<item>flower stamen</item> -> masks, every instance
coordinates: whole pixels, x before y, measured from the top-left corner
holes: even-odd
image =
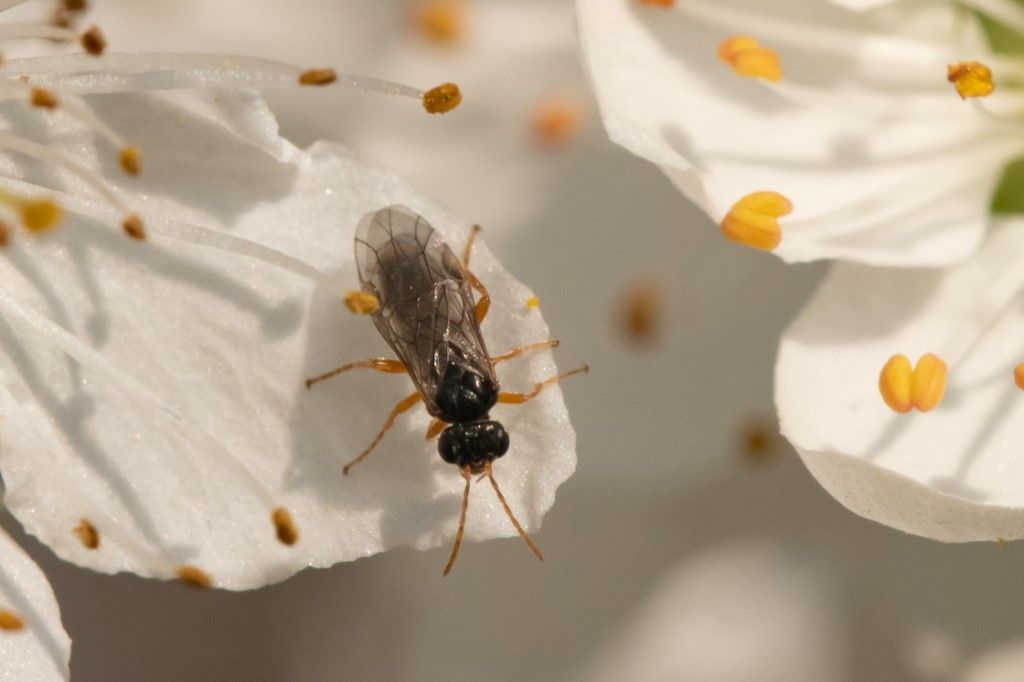
[[[761,47],[756,39],[750,36],[738,35],[726,39],[718,46],[718,56],[721,61],[731,66],[735,73],[744,77],[761,78],[768,81],[775,82],[781,80],[782,76],[781,62],[777,53],[770,49]]]
[[[360,315],[372,314],[379,308],[380,303],[376,296],[368,292],[356,291],[347,291],[344,297],[344,302],[347,308],[355,314]]]
[[[773,191],[759,191],[744,196],[732,206],[720,224],[723,235],[729,240],[762,250],[773,250],[781,241],[781,229],[777,219],[792,212],[792,204],[785,196]]]
[[[282,507],[278,507],[273,510],[271,517],[276,531],[277,538],[283,545],[292,546],[299,540],[299,532],[289,511]]]
[[[951,63],[947,67],[947,80],[955,86],[957,92],[962,99],[986,97],[994,91],[995,87],[991,69],[983,63],[976,61]]]
[[[444,45],[451,45],[457,43],[461,38],[464,32],[465,22],[465,4],[459,0],[422,0],[417,5],[412,13],[412,25],[421,36],[431,42]]]
[[[904,355],[898,354],[891,357],[882,368],[879,379],[879,389],[885,403],[895,412],[907,413],[914,409],[923,412],[928,412],[940,403],[945,393],[947,372],[947,367],[945,362],[932,353],[926,353],[919,358],[916,367],[911,368],[910,360]]]
[[[98,548],[100,544],[100,537],[99,533],[93,524],[85,518],[81,518],[78,525],[72,531],[87,549],[94,550]]]
[[[335,70],[330,68],[317,68],[315,69],[309,69],[304,71],[299,74],[298,81],[299,85],[309,85],[320,86],[332,83],[337,80],[337,74]]]
[[[10,610],[6,609],[0,609],[0,630],[11,631],[18,631],[24,629],[24,622],[17,614]]]
[[[198,567],[190,565],[182,565],[176,569],[175,573],[180,581],[191,587],[205,589],[212,587],[213,581],[210,575]]]
[[[536,107],[532,116],[531,126],[534,138],[541,147],[553,150],[563,148],[568,145],[580,130],[583,119],[583,108],[579,102],[567,97],[555,97],[541,101]]]
[[[444,83],[425,92],[422,97],[422,103],[423,107],[427,112],[432,114],[441,113],[446,113],[457,107],[462,102],[462,96],[459,87],[453,83]]]
[[[1019,389],[1024,390],[1024,363],[1021,363],[1014,367],[1014,380],[1015,384]]]

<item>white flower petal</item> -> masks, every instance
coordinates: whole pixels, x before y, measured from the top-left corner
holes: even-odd
[[[883,22],[816,2],[762,3],[680,1],[675,12],[643,7],[633,0],[577,0],[580,40],[610,139],[662,167],[683,192],[718,221],[741,196],[760,190],[778,191],[793,201],[794,212],[781,221],[783,237],[775,252],[788,261],[841,258],[880,264],[934,265],[960,261],[974,249],[983,232],[992,191],[1005,162],[1022,152],[1021,145],[998,131],[978,112],[958,99],[944,78],[947,61],[985,56],[979,32],[950,6],[932,7],[924,15]],[[717,44],[734,34],[750,34],[778,52],[783,62],[784,81],[775,87],[736,75],[716,58]],[[927,30],[932,41],[948,39],[948,45],[894,33],[899,29],[917,35]]]
[[[839,264],[782,338],[776,372],[776,398],[782,431],[797,448],[811,472],[830,493],[856,513],[905,531],[945,541],[1012,539],[1024,537],[1024,463],[1019,446],[1024,434],[1024,397],[1014,384],[1013,367],[1024,359],[1019,341],[1024,331],[1024,310],[1020,306],[1024,277],[1019,255],[1024,249],[1024,222],[1000,224],[972,260],[949,270],[889,270]],[[878,390],[880,368],[897,352],[915,360],[925,352],[933,352],[949,364],[948,388],[942,403],[929,413],[896,414],[885,405]]]
[[[834,4],[846,9],[857,11],[866,11],[878,8],[887,5],[892,4],[896,0],[829,0]]]
[[[996,646],[975,659],[967,668],[960,678],[966,682],[1016,682],[1024,678],[1024,641],[1018,640]]]
[[[19,618],[25,627],[19,630],[0,630],[0,679],[35,681],[70,679],[69,666],[71,641],[62,626],[59,607],[51,587],[44,574],[4,530],[0,530],[0,609],[11,612]]]
[[[694,680],[717,682],[820,680],[846,680],[846,635],[840,595],[818,566],[776,548],[748,542],[717,547],[688,561],[667,577],[648,599],[634,623],[607,646],[602,654],[581,679],[610,681],[631,679],[651,681]]]
[[[367,212],[397,202],[424,214],[457,250],[470,231],[388,172],[365,164],[340,147],[319,143],[305,153],[277,137],[274,119],[254,94],[221,92],[92,96],[88,101],[102,119],[143,149],[145,170],[138,178],[123,178],[90,136],[56,118],[46,131],[63,150],[101,171],[146,219],[152,239],[140,244],[121,236],[110,211],[67,175],[28,164],[8,164],[5,171],[65,189],[64,206],[83,215],[43,240],[20,239],[0,257],[0,308],[2,469],[13,514],[64,558],[97,569],[169,577],[180,563],[199,566],[221,587],[247,588],[282,579],[306,566],[325,566],[402,545],[430,548],[453,540],[463,481],[423,438],[428,419],[421,407],[401,419],[370,458],[343,478],[340,466],[368,445],[394,403],[413,389],[406,377],[353,373],[307,391],[303,379],[352,360],[389,354],[369,320],[353,316],[339,303],[338,291],[357,287],[352,241],[355,224]],[[509,430],[513,445],[494,472],[524,526],[534,529],[575,466],[574,437],[556,386],[525,407],[499,407],[493,413]],[[549,336],[541,315],[523,306],[529,294],[480,244],[472,267],[490,289],[494,304],[482,329],[493,353]],[[515,533],[488,487],[477,487],[471,498],[467,538],[479,540]],[[504,389],[525,390],[556,371],[550,352],[541,352],[499,367]],[[298,544],[287,548],[276,541],[269,515],[276,505],[290,510],[301,534]],[[93,522],[103,539],[98,550],[85,549],[70,531],[82,516]],[[327,286],[316,287],[317,268],[330,273]],[[235,255],[222,245],[245,248],[259,258]],[[223,226],[226,232],[196,230],[191,224]]]

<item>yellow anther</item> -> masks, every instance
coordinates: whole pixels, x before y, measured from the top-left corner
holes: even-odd
[[[641,0],[641,4],[651,6],[656,6],[669,8],[674,6],[676,0]]]
[[[462,100],[462,96],[459,87],[453,83],[445,83],[429,90],[423,95],[422,102],[424,108],[427,112],[432,114],[439,113],[445,113],[459,106]]]
[[[17,631],[24,628],[24,623],[20,617],[12,611],[5,609],[0,609],[0,629],[8,631]]]
[[[732,67],[735,73],[742,76],[760,78],[773,82],[781,80],[782,74],[781,64],[778,54],[772,50],[760,46],[755,38],[740,35],[728,38],[721,43],[718,48],[718,56],[720,60]]]
[[[41,233],[56,227],[63,219],[63,210],[52,200],[43,199],[41,200],[24,200],[18,207],[22,222],[29,231],[35,233]]]
[[[421,0],[413,10],[412,22],[416,30],[425,38],[430,41],[441,44],[453,44],[459,41],[464,32],[465,22],[465,4],[460,0]]]
[[[781,242],[781,229],[777,219],[792,212],[792,203],[784,196],[774,191],[759,191],[744,196],[732,206],[720,224],[723,235],[729,240],[759,249],[766,250],[773,250]]]
[[[271,518],[276,530],[276,536],[281,543],[288,546],[294,545],[299,540],[299,532],[289,511],[282,507],[278,507],[273,510]]]
[[[56,95],[50,90],[40,87],[34,87],[30,92],[29,101],[32,106],[53,110],[58,106],[59,101]]]
[[[532,295],[528,297],[525,303],[525,307],[530,310],[539,308],[540,303],[539,299],[536,295]]]
[[[946,387],[947,366],[944,361],[933,354],[927,353],[920,358],[915,366],[911,401],[915,408],[923,413],[929,411],[940,403],[944,395]]]
[[[901,354],[893,355],[882,368],[879,380],[879,388],[884,401],[893,410],[900,413],[906,413],[915,408],[922,412],[927,412],[937,406],[945,394],[947,370],[946,363],[933,354],[927,353],[920,358],[913,370],[908,358]]]
[[[96,528],[87,519],[82,518],[77,526],[73,530],[85,547],[90,550],[97,549],[100,544],[100,535]]]
[[[182,565],[176,571],[177,577],[184,583],[192,587],[201,588],[210,588],[213,584],[212,579],[206,572],[192,565]]]
[[[879,388],[884,401],[893,410],[900,413],[908,413],[913,406],[911,399],[913,379],[913,371],[910,361],[905,355],[898,354],[891,357],[882,368],[879,380]]]
[[[119,151],[119,163],[123,171],[129,175],[135,176],[141,172],[141,153],[138,147],[134,146],[126,146]]]
[[[628,285],[621,297],[618,313],[619,326],[627,341],[639,345],[649,344],[656,340],[661,333],[665,315],[663,287],[655,281],[637,280]]]
[[[337,75],[334,69],[328,68],[323,68],[319,69],[311,69],[301,72],[298,78],[299,85],[311,85],[320,86],[329,84],[333,82],[337,79]]]
[[[130,214],[124,218],[121,224],[124,232],[133,239],[141,241],[146,238],[146,233],[143,222],[138,214]]]
[[[580,103],[570,98],[562,97],[554,97],[540,102],[536,107],[532,115],[531,126],[534,138],[540,146],[550,149],[556,149],[564,147],[574,138],[581,128],[583,117],[583,109]]]
[[[1024,390],[1024,363],[1022,363],[1017,365],[1014,369],[1014,380],[1016,385],[1019,389]]]
[[[80,42],[85,51],[93,56],[97,56],[103,53],[107,43],[102,33],[98,27],[93,25],[80,36]]]
[[[954,84],[959,96],[963,99],[988,96],[994,91],[995,87],[991,70],[987,65],[977,61],[952,63],[947,66],[947,80]]]
[[[343,299],[346,306],[352,312],[359,315],[371,314],[379,308],[380,304],[378,299],[373,294],[359,291],[348,291]]]

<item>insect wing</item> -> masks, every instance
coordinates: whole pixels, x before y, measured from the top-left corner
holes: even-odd
[[[438,412],[435,395],[449,362],[455,362],[490,379],[497,385],[497,380],[476,319],[472,293],[459,260],[439,235],[424,218],[401,206],[390,206],[365,216],[357,229],[355,240],[355,256],[363,291],[375,295],[381,305],[372,315],[375,326],[404,364],[422,396],[429,412],[436,416]]]

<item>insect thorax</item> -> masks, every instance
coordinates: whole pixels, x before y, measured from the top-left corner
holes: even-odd
[[[496,404],[498,393],[498,386],[488,378],[473,368],[467,363],[461,362],[456,358],[452,358],[448,363],[443,377],[437,389],[436,401],[441,419],[449,423],[455,423],[475,421],[486,418],[490,409]]]

